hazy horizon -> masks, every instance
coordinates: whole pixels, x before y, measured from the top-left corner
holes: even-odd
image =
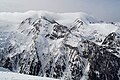
[[[120,22],[120,10],[119,12],[120,6],[120,0],[91,0],[93,1],[87,0],[50,0],[52,1],[48,0],[18,0],[20,1],[16,0],[0,0],[0,12],[25,12],[31,10],[38,10],[36,11],[42,10],[54,12],[64,13],[73,12],[84,12],[93,16],[100,20],[109,21],[115,21]]]

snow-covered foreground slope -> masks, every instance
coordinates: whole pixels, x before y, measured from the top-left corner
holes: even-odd
[[[0,67],[0,80],[58,80],[60,79],[55,79],[51,78],[41,77],[29,75],[22,74],[11,72],[8,70],[4,68]]]
[[[33,76],[22,74],[10,72],[4,72],[0,71],[0,80],[59,80],[57,79],[49,78],[45,77],[41,77]]]
[[[81,12],[75,13],[55,13],[44,11],[27,11],[29,12],[21,13],[0,13],[0,20],[1,18],[0,29],[0,66],[1,66],[15,72],[38,76],[43,76],[60,79],[69,80],[118,80],[120,75],[119,76],[120,64],[120,30],[119,25],[117,25],[110,23],[100,22],[91,16],[87,14]]]

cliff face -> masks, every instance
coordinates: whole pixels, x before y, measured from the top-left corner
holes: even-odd
[[[60,79],[61,78],[65,80],[120,80],[120,50],[119,52],[120,46],[120,42],[119,27],[112,24],[102,23],[95,22],[91,17],[85,16],[84,17],[75,19],[72,23],[68,25],[64,24],[66,20],[67,21],[71,20],[71,17],[63,20],[64,21],[52,19],[46,16],[42,16],[35,18],[31,17],[26,19],[22,21],[17,30],[11,33],[10,34],[4,42],[5,42],[4,46],[1,46],[1,60],[0,65],[13,71],[26,74],[39,76],[43,76],[52,77]],[[2,35],[4,35],[3,32]]]

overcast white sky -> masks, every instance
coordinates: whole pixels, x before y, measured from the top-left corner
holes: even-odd
[[[79,11],[85,12],[92,15],[101,20],[110,21],[120,21],[120,0],[0,0],[0,12],[24,12],[30,10],[44,10],[56,12],[81,12]]]

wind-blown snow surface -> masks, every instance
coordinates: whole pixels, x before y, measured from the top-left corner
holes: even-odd
[[[120,32],[119,25],[114,24],[110,23],[101,22],[97,20],[93,17],[85,13],[80,12],[74,13],[56,13],[44,11],[27,11],[29,12],[21,13],[0,13],[0,60],[1,58],[0,66],[7,68],[12,71],[31,75],[51,77],[60,79],[61,78],[67,80],[106,80],[106,79],[111,80],[115,80],[119,79],[120,57]],[[115,73],[113,74],[110,73]]]
[[[59,80],[57,79],[49,78],[43,77],[39,77],[33,76],[22,74],[10,72],[1,72],[0,70],[0,76],[1,74],[0,79],[1,80]]]
[[[0,80],[59,80],[57,79],[49,78],[43,77],[39,77],[33,76],[22,74],[10,72],[9,70],[5,69],[0,67]]]

